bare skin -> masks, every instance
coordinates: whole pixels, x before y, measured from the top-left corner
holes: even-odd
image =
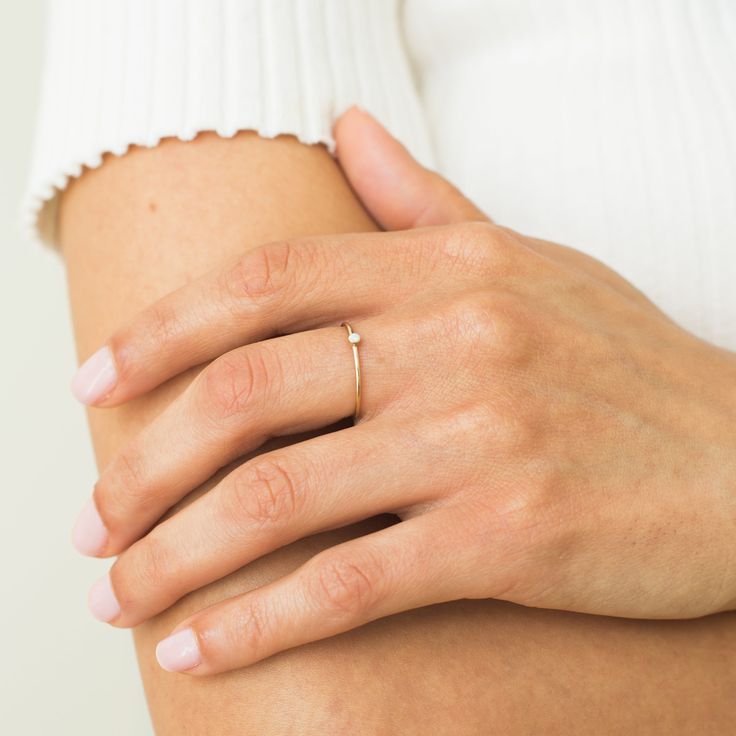
[[[736,714],[734,702],[736,614],[725,614],[684,622],[641,622],[529,609],[492,601],[466,601],[437,605],[374,622],[355,631],[279,654],[245,669],[202,679],[162,672],[154,658],[154,647],[180,620],[202,608],[280,577],[326,547],[393,522],[393,517],[382,517],[341,530],[324,533],[287,546],[192,594],[134,630],[139,661],[156,731],[160,734],[408,733],[469,734],[581,733],[727,734]],[[99,170],[85,173],[64,195],[60,222],[80,358],[89,355],[113,330],[156,299],[262,242],[300,236],[376,229],[323,149],[305,147],[290,139],[264,141],[251,134],[241,134],[229,141],[205,134],[189,144],[169,140],[155,150],[136,150],[121,158],[109,158]],[[120,408],[89,411],[93,437],[100,469],[192,379],[191,372]]]

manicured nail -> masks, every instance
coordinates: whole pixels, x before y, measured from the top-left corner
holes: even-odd
[[[89,405],[98,402],[110,394],[117,381],[117,374],[112,354],[109,348],[105,346],[92,355],[87,361],[81,365],[71,383],[71,389],[74,396],[81,402]]]
[[[81,554],[89,556],[96,556],[102,553],[107,543],[109,534],[98,512],[93,499],[89,499],[77,518],[72,531],[72,542],[74,546]]]
[[[196,635],[192,629],[188,628],[174,633],[159,642],[156,648],[156,658],[163,669],[172,672],[181,672],[191,669],[201,663],[201,656]]]
[[[112,587],[109,575],[105,575],[96,582],[90,589],[88,596],[88,606],[90,611],[95,618],[104,622],[108,622],[115,618],[120,612],[120,607]]]

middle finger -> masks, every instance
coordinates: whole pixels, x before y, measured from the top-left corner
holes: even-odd
[[[99,477],[92,500],[105,528],[103,542],[95,549],[79,550],[99,556],[118,554],[149,529],[174,504],[224,466],[261,445],[268,439],[324,427],[352,414],[355,404],[355,377],[352,354],[344,328],[336,326],[284,336],[230,351],[203,370],[185,392],[122,450]],[[374,320],[354,326],[365,333],[359,347],[362,367],[372,378],[362,400],[363,416],[368,416],[389,398],[387,383],[395,392],[397,364],[392,364],[391,381],[381,381],[381,359],[374,345],[375,335],[380,334],[384,345],[386,330],[377,330]]]

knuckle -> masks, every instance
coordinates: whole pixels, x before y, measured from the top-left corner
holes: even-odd
[[[371,608],[378,602],[380,589],[382,582],[382,572],[375,561],[350,559],[331,555],[322,560],[316,559],[312,582],[313,588],[312,594],[321,608],[330,615],[357,617]]]
[[[455,226],[462,239],[473,242],[488,241],[492,240],[500,229],[497,225],[487,221],[468,221]]]
[[[177,311],[172,308],[164,299],[150,306],[145,318],[145,328],[147,336],[157,345],[165,345],[177,337],[181,330],[181,318]]]
[[[299,282],[298,287],[301,293],[312,293],[322,290],[326,284],[333,284],[336,278],[340,278],[345,268],[350,266],[351,262],[344,249],[332,249],[320,240],[302,239],[299,243],[298,248],[294,247],[291,259],[293,264],[292,271],[298,271]]]
[[[450,304],[446,312],[447,322],[447,328],[458,340],[480,345],[495,337],[500,330],[505,332],[507,312],[503,307],[500,300],[496,294],[490,295],[485,292],[468,292],[456,297]]]
[[[245,358],[236,360],[233,356],[227,355],[218,359],[205,369],[201,375],[201,390],[197,393],[201,400],[201,415],[219,419],[228,417],[242,412],[249,403],[253,390],[253,377],[250,372],[253,363]],[[243,355],[241,350],[239,357]]]
[[[286,241],[279,241],[256,247],[244,255],[232,266],[226,269],[222,275],[222,287],[226,294],[237,301],[245,299],[249,301],[256,299],[260,301],[269,300],[279,295],[289,283],[289,267],[294,245]]]
[[[114,357],[119,380],[125,381],[140,370],[141,354],[153,351],[160,357],[175,349],[175,343],[182,337],[183,325],[180,313],[175,309],[170,299],[164,298],[150,306],[130,324],[119,330],[110,337],[108,345]]]
[[[140,508],[149,501],[150,488],[141,453],[129,446],[122,450],[111,464],[102,474],[95,485],[94,495],[98,509],[108,525],[124,520],[129,514],[131,509]]]
[[[233,485],[229,496],[232,506],[230,510],[234,517],[249,525],[254,523],[258,526],[286,525],[299,515],[303,505],[304,493],[302,484],[297,482],[293,470],[287,470],[282,462],[272,459],[256,461],[253,465],[246,465],[235,474]]]
[[[495,523],[498,527],[497,532],[504,532],[515,540],[514,544],[518,545],[517,549],[529,552],[538,549],[549,540],[552,531],[560,527],[564,504],[560,503],[559,470],[549,461],[542,458],[528,458],[519,477],[519,482],[512,492],[496,504],[495,513]]]
[[[137,489],[141,489],[145,487],[145,474],[140,454],[126,449],[121,452],[117,458],[116,469],[121,484],[128,490],[134,493]]]
[[[520,298],[509,292],[489,291],[464,294],[453,302],[447,312],[447,327],[456,345],[467,350],[471,350],[478,356],[491,360],[495,363],[503,362],[518,364],[531,356],[535,333],[533,321],[530,316],[529,311]]]
[[[519,402],[512,399],[505,405],[499,400],[498,406],[489,412],[489,441],[495,454],[524,463],[530,461],[538,450],[541,438],[538,424],[533,421],[531,417],[518,409]]]
[[[502,406],[500,400],[492,403],[476,403],[471,406],[462,408],[453,414],[453,422],[459,431],[470,437],[479,438],[484,446],[483,450],[487,452],[493,452],[494,455],[505,454],[525,446],[529,431],[527,423],[511,408],[507,409]]]
[[[249,346],[221,357],[205,369],[201,375],[201,389],[198,394],[202,403],[201,414],[205,416],[211,416],[218,420],[240,414],[253,405],[255,398],[267,395],[275,372],[273,362],[267,358],[267,350],[257,346]]]
[[[475,221],[452,226],[449,235],[443,240],[442,249],[443,255],[454,265],[481,275],[505,273],[512,264],[511,260],[517,250],[515,240],[503,229],[489,222]]]
[[[118,359],[125,356],[127,346],[134,345],[141,342],[142,338],[158,346],[165,345],[178,336],[181,332],[181,316],[166,297],[151,305],[136,319],[130,324],[116,332],[111,338],[109,344]]]
[[[268,649],[268,644],[271,629],[269,625],[270,617],[264,609],[263,604],[256,595],[247,595],[237,611],[232,629],[233,640],[232,644],[233,648],[241,649],[243,648],[253,656],[257,656]]]

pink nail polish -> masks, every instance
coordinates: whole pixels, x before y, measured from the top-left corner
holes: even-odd
[[[120,607],[112,587],[109,575],[105,575],[96,582],[90,589],[88,596],[88,606],[90,611],[95,618],[104,622],[109,622],[120,614]]]
[[[191,669],[201,663],[201,656],[196,635],[192,629],[187,628],[172,634],[158,643],[156,650],[156,658],[163,669],[172,672],[181,672]]]
[[[103,552],[109,537],[108,532],[98,512],[93,499],[89,499],[77,518],[72,531],[72,542],[77,551],[84,555],[91,556],[97,556]]]
[[[112,354],[109,348],[105,346],[92,355],[87,361],[81,365],[73,379],[71,385],[72,394],[81,402],[90,405],[100,401],[110,394],[117,381],[117,374]]]

